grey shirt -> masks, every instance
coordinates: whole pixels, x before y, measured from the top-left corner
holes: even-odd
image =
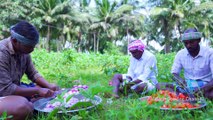
[[[213,49],[208,47],[200,46],[200,50],[197,56],[193,58],[188,52],[186,48],[179,51],[176,56],[174,60],[173,67],[172,65],[171,73],[181,74],[180,73],[183,68],[184,72],[184,76],[187,81],[189,79],[196,80],[200,79],[204,81],[209,82],[213,79],[213,73],[212,75],[213,69]]]
[[[16,54],[13,48],[10,38],[8,38],[1,41],[0,42],[0,96],[4,96],[13,94],[16,88],[16,87],[20,85],[20,81],[23,75],[26,74],[28,78],[29,79],[34,82],[37,78],[41,77],[41,76],[35,68],[32,62],[31,57],[29,54]]]

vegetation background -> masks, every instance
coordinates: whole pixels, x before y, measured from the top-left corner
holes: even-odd
[[[179,40],[180,36],[186,28],[193,27],[197,28],[203,35],[204,41],[209,41],[209,45],[211,45],[213,40],[213,18],[213,4],[212,0],[2,0],[0,7],[0,40],[9,36],[9,27],[21,20],[26,20],[34,24],[38,29],[40,33],[40,43],[37,48],[43,48],[48,50],[48,52],[53,51],[60,51],[66,48],[74,48],[79,52],[96,52],[104,53],[116,47],[123,53],[127,53],[127,46],[130,40],[135,39],[142,39],[145,44],[147,44],[147,48],[155,52],[157,47],[150,44],[154,42],[164,48],[161,53],[175,52],[183,47],[183,46]],[[94,5],[90,5],[92,1]]]

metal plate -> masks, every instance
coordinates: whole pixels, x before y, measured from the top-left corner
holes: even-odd
[[[162,110],[173,110],[177,111],[182,110],[192,110],[204,108],[207,104],[206,101],[201,99],[199,105],[199,107],[189,108],[159,108]],[[144,96],[146,97],[139,98],[139,100],[144,101],[146,101],[147,100],[149,96]],[[183,100],[183,102],[184,102],[184,101]],[[187,102],[187,101],[186,100],[186,102]],[[155,108],[156,108],[156,107],[155,106]]]
[[[33,103],[34,109],[40,112],[48,113],[52,111],[48,111],[44,110],[44,109],[50,100],[51,102],[51,100],[55,98],[43,98],[41,99],[40,99],[36,101]],[[88,110],[95,107],[95,106],[99,105],[102,101],[102,99],[98,96],[94,96],[94,99],[90,101],[94,104],[93,105],[85,108],[83,108],[72,110],[62,111],[58,111],[58,113],[65,113],[63,112],[70,113],[77,112],[83,110]],[[81,95],[80,97],[82,97]]]

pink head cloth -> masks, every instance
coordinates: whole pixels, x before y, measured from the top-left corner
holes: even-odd
[[[145,45],[143,44],[141,40],[136,40],[134,41],[128,45],[128,50],[131,51],[136,50],[143,51],[145,49]]]

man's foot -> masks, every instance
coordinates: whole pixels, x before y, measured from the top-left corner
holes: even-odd
[[[120,96],[116,94],[112,94],[112,97],[117,99],[121,97]]]
[[[146,91],[148,86],[147,87],[147,83],[144,83],[140,85],[135,88],[134,91],[138,94],[142,93],[142,92]]]
[[[111,86],[113,85],[113,82],[111,81],[109,81],[108,85]]]

